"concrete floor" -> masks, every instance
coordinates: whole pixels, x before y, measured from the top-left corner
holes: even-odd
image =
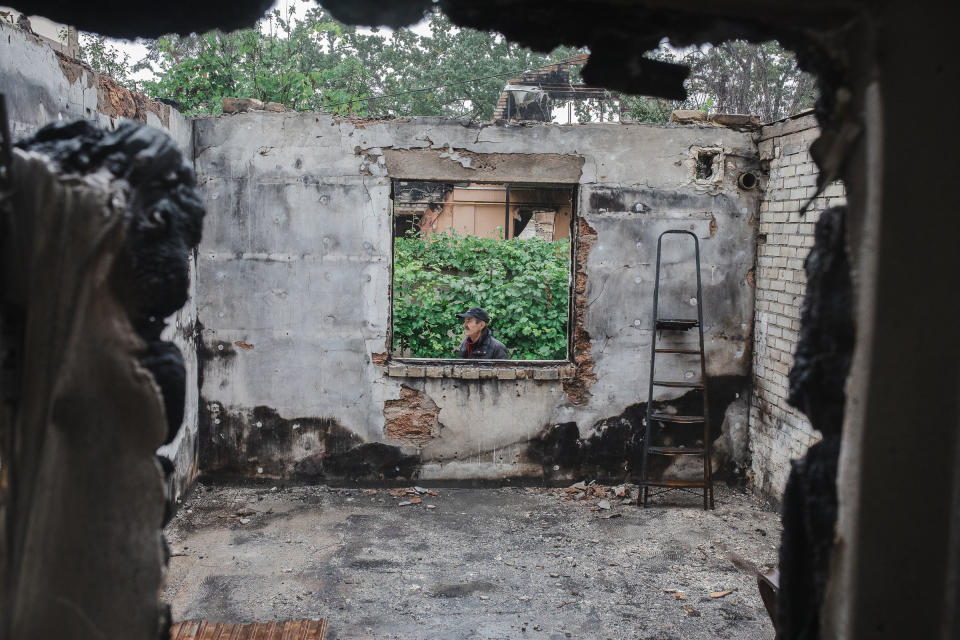
[[[675,492],[656,498],[658,505],[642,510],[610,495],[610,510],[598,508],[599,498],[566,500],[564,490],[512,488],[490,489],[438,489],[436,497],[425,493],[420,504],[397,506],[412,496],[396,497],[383,490],[296,487],[276,490],[265,487],[201,487],[187,499],[166,531],[172,553],[165,599],[172,603],[174,620],[201,619],[240,622],[322,617],[329,619],[328,638],[512,638],[773,639],[774,631],[758,595],[752,567],[767,568],[775,562],[780,530],[779,516],[742,490],[718,486],[716,511],[702,512],[699,498]],[[710,594],[733,589],[727,596],[713,598]]]

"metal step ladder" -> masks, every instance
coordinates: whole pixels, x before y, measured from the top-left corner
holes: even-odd
[[[659,235],[657,247],[656,274],[653,307],[653,322],[654,330],[651,343],[649,390],[642,456],[641,479],[638,501],[645,508],[650,496],[649,490],[652,486],[662,489],[653,495],[673,490],[691,490],[703,488],[704,510],[714,508],[709,417],[705,361],[699,243],[696,234],[685,230],[668,230]],[[668,234],[686,234],[693,238],[696,261],[697,285],[696,301],[697,319],[665,319],[659,317],[659,306],[662,240]],[[703,480],[649,480],[648,475],[648,459],[650,455],[667,456],[697,456],[703,459]],[[702,395],[702,415],[679,415],[654,411],[654,387],[689,388],[699,390]],[[656,360],[658,355],[678,355],[700,355],[700,381],[677,381],[661,380],[656,377]],[[661,446],[650,444],[654,422],[667,424],[703,426],[703,447]],[[657,348],[658,336],[662,331],[684,332],[694,328],[699,328],[699,349],[683,348]]]

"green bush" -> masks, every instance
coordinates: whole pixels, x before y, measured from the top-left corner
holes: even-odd
[[[395,239],[393,297],[393,349],[398,352],[409,349],[414,358],[455,358],[463,336],[462,321],[455,316],[471,307],[482,307],[491,315],[494,336],[505,344],[511,359],[566,359],[567,346],[569,262],[569,240],[549,242],[537,238],[505,240],[443,233],[424,237],[414,234]]]

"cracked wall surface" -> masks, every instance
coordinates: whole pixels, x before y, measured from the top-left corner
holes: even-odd
[[[647,396],[653,281],[657,234],[671,228],[691,229],[700,238],[703,264],[708,378],[738,380],[740,385],[714,426],[716,437],[743,438],[745,423],[754,291],[746,279],[753,268],[758,192],[738,190],[735,179],[743,171],[756,171],[759,161],[751,134],[714,126],[480,124],[436,118],[350,121],[319,114],[249,113],[195,121],[196,165],[210,215],[198,259],[198,312],[202,333],[201,439],[207,443],[235,442],[244,456],[262,458],[248,446],[257,426],[246,419],[256,407],[268,407],[286,420],[307,416],[332,420],[361,442],[413,447],[420,460],[413,473],[436,479],[488,479],[571,475],[579,470],[544,465],[531,458],[531,446],[545,430],[571,422],[587,440]],[[574,283],[577,310],[573,376],[392,377],[386,358],[390,307],[391,179],[565,183],[577,186],[579,264]],[[687,246],[665,246],[664,283],[674,299],[672,313],[692,313],[693,259]],[[436,404],[439,429],[403,437],[396,418],[408,416],[414,394]],[[720,149],[724,168],[709,179],[695,179],[696,148]],[[291,432],[289,460],[277,465],[256,465],[254,475],[284,477],[303,452]],[[681,380],[700,374],[697,361],[664,362],[658,374]],[[251,467],[245,460],[217,458],[200,462],[207,472]],[[727,459],[746,450],[741,444],[718,449]],[[630,471],[628,461],[609,462],[621,475]],[[683,394],[660,389],[658,399],[679,399]],[[216,422],[225,410],[233,419]],[[627,435],[642,428],[631,422]],[[316,473],[331,475],[320,463]],[[238,349],[240,340],[255,349]]]

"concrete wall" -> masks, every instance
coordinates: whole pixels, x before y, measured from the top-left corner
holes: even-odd
[[[534,126],[481,125],[437,119],[350,122],[318,114],[250,113],[195,121],[196,165],[209,213],[198,260],[198,318],[202,328],[201,467],[206,473],[269,477],[384,477],[417,475],[437,479],[567,476],[586,470],[612,476],[635,470],[637,436],[647,397],[656,235],[667,229],[691,229],[701,241],[708,372],[720,460],[747,464],[747,404],[753,312],[754,237],[761,190],[739,191],[735,180],[742,171],[758,171],[759,161],[752,135],[717,127],[624,125]],[[487,182],[564,182],[579,185],[576,290],[577,322],[573,362],[563,367],[442,368],[387,360],[391,266],[391,178]],[[666,248],[665,295],[680,301],[663,314],[695,314],[692,254],[676,244]],[[683,381],[699,374],[698,362],[673,358],[657,375]],[[695,157],[702,147],[721,150],[711,179],[695,180]],[[696,399],[667,388],[656,396],[682,410]],[[690,441],[690,436],[668,431],[675,443]]]
[[[95,120],[105,127],[112,128],[123,118],[129,118],[164,130],[171,136],[187,158],[193,158],[192,122],[171,107],[120,87],[109,78],[96,73],[86,66],[55,51],[41,38],[0,20],[0,90],[6,98],[11,131],[15,139],[29,135],[42,126],[52,122],[83,118]],[[198,366],[194,330],[197,309],[192,298],[180,311],[170,318],[162,339],[173,341],[183,353],[187,369],[187,398],[183,427],[175,440],[161,449],[161,453],[175,461],[176,469],[173,479],[173,490],[176,496],[186,490],[196,477],[197,389]]]
[[[766,192],[760,205],[760,222],[758,232],[753,382],[750,411],[750,437],[752,484],[763,494],[780,499],[790,470],[790,460],[800,457],[820,438],[801,412],[787,404],[788,390],[787,374],[792,364],[800,323],[800,308],[805,290],[804,260],[813,244],[814,225],[824,208],[845,203],[844,187],[839,183],[829,185],[803,216],[799,210],[815,192],[817,170],[809,154],[809,145],[820,135],[814,115],[809,114],[762,127],[758,144],[761,157],[771,163]]]

